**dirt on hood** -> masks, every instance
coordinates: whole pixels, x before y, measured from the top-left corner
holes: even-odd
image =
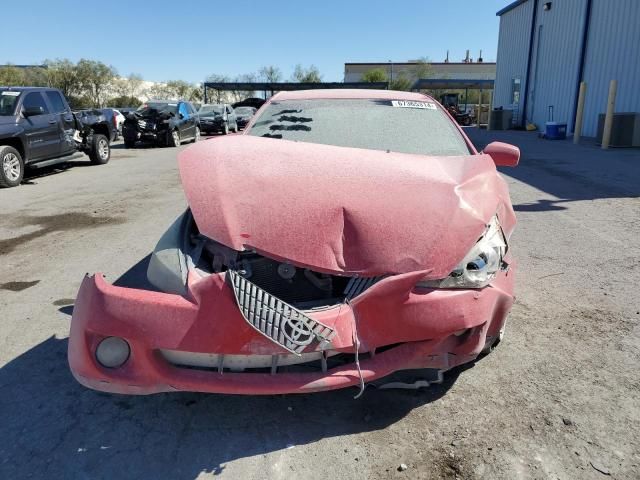
[[[506,184],[498,174],[491,158],[486,155],[435,157],[323,145],[239,135],[197,143],[179,156],[180,171],[185,192],[196,222],[202,234],[236,250],[253,249],[266,256],[328,273],[372,275],[426,271],[429,278],[441,278],[447,275],[478,240],[492,216],[497,213],[504,230],[509,235],[515,223]]]

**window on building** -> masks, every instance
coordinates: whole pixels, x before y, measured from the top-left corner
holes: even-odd
[[[515,77],[513,78],[512,79],[511,90],[511,94],[512,104],[519,104],[520,98],[521,79],[519,77]]]

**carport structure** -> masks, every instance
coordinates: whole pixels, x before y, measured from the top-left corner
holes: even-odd
[[[488,90],[493,92],[494,86],[494,79],[446,79],[425,78],[416,80],[411,90],[417,91],[428,90],[432,91],[437,90],[465,90],[465,111],[467,106],[468,90],[479,90],[479,96],[478,105],[482,105],[482,98],[484,90]],[[489,97],[488,105],[491,105],[491,97]]]
[[[298,90],[321,89],[388,89],[388,82],[205,82],[203,86],[204,88],[204,103],[208,103],[208,91],[212,89],[218,91],[229,91],[264,92],[265,99],[269,92],[272,96],[274,92],[283,91],[293,91]]]

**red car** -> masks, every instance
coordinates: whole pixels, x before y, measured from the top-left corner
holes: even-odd
[[[178,166],[190,208],[161,237],[148,266],[148,278],[158,291],[112,286],[99,274],[84,278],[74,307],[68,353],[71,370],[79,383],[97,390],[128,394],[185,391],[249,394],[303,393],[366,385],[418,387],[458,365],[470,362],[500,339],[513,299],[514,263],[507,245],[516,221],[506,186],[495,165],[517,165],[520,151],[511,145],[492,143],[480,154],[451,117],[433,98],[417,93],[365,90],[320,90],[278,93],[260,109],[243,134],[198,143],[181,153]],[[409,371],[411,378],[398,381],[394,374]]]

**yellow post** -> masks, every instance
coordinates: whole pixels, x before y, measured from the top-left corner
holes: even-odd
[[[608,149],[610,141],[613,121],[613,116],[615,109],[615,102],[617,90],[617,80],[611,80],[610,84],[608,100],[606,113],[604,125],[602,142],[601,147],[603,149]]]
[[[577,105],[576,120],[575,124],[574,133],[573,143],[578,144],[580,140],[582,129],[584,108],[587,86],[585,81],[580,83],[578,103]]]

